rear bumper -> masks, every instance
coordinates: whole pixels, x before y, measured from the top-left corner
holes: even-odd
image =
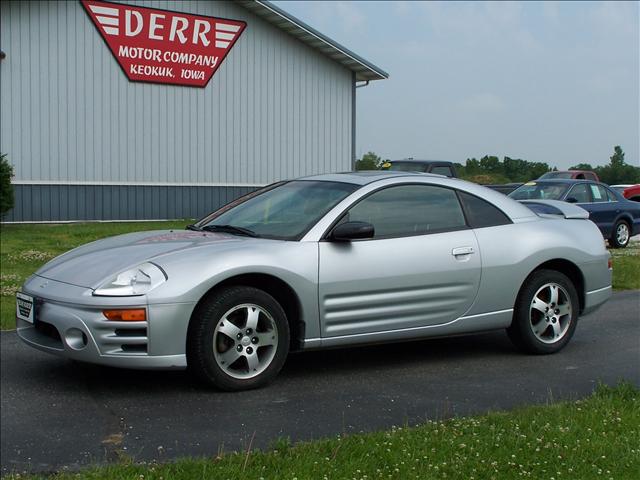
[[[582,312],[582,316],[588,314],[594,311],[607,301],[612,295],[612,286],[605,287],[585,293],[585,304]]]

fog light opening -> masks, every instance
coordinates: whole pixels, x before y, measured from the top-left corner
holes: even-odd
[[[80,350],[86,347],[88,340],[86,334],[79,329],[75,328],[69,328],[65,333],[65,343],[71,348],[75,350]]]

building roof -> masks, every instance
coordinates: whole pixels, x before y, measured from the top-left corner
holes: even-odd
[[[355,73],[357,81],[379,80],[388,78],[389,74],[380,68],[351,51],[275,5],[266,0],[238,0],[236,2],[278,28],[288,33],[309,46],[336,61]]]

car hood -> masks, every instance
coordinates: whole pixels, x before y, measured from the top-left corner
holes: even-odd
[[[141,232],[117,236],[93,242],[74,249],[50,261],[36,272],[38,276],[78,286],[95,289],[114,275],[147,261],[152,261],[158,257],[178,251],[184,251],[214,244],[225,244],[241,242],[253,239],[221,233],[164,230],[160,231]]]

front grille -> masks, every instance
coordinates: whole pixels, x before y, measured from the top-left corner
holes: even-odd
[[[115,336],[126,337],[136,337],[134,336],[146,337],[147,333],[145,328],[139,328],[125,329],[119,328],[114,330]]]
[[[62,341],[61,337],[56,327],[51,324],[38,320],[34,320],[34,327],[37,332],[51,339],[61,343]]]
[[[129,345],[122,345],[122,351],[128,353],[146,353],[147,351],[147,345],[145,344],[133,344]]]
[[[142,322],[133,322],[111,321],[104,319],[94,326],[97,336],[96,340],[100,349],[103,354],[124,355],[146,355],[148,352],[148,326],[146,321]]]

